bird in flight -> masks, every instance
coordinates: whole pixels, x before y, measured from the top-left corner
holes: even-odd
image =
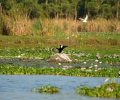
[[[62,52],[64,48],[68,47],[69,46],[62,45],[61,44],[59,48],[56,48],[60,54]]]
[[[84,18],[79,18],[82,22],[86,23],[88,20],[88,15],[85,15],[87,16],[83,19]]]

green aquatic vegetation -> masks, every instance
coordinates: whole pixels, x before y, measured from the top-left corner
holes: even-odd
[[[33,92],[46,93],[52,94],[57,93],[59,92],[59,88],[55,86],[49,85],[43,85],[45,86],[41,86],[37,88],[33,88],[32,90]]]
[[[104,98],[102,97],[107,98],[120,98],[120,84],[114,82],[112,83],[102,84],[101,86],[97,86],[92,88],[84,86],[82,87],[78,87],[76,88],[76,92],[79,94],[90,96],[95,97],[100,97]]]
[[[17,75],[15,74],[20,75],[20,74],[29,75],[42,75],[40,74],[49,75],[58,75],[73,76],[90,76],[103,77],[107,76],[105,77],[119,77],[119,73],[118,75],[120,68],[96,68],[97,67],[93,68],[84,68],[86,67],[78,68],[55,68],[51,67],[53,68],[47,67],[28,67],[22,66],[6,65],[0,65],[0,74],[4,74]]]
[[[21,48],[1,48],[0,51],[0,57],[3,58],[9,57],[10,58],[14,58],[12,57],[19,58],[36,58],[47,59],[53,54],[58,53],[56,52],[52,49],[57,47],[45,47],[47,48],[43,47],[31,47],[33,48],[28,47],[24,48],[23,47]],[[83,61],[96,59],[96,53],[98,52],[93,52],[91,51],[87,52],[82,50],[82,51],[79,49],[75,49],[68,47],[68,48],[64,50],[64,53],[71,55],[70,56],[73,60],[74,61]],[[116,53],[117,54],[113,53],[111,54],[103,53],[101,50],[101,57],[100,61],[105,62],[112,63],[116,63],[120,62],[120,55]]]
[[[12,58],[10,57],[23,58],[44,58],[42,59],[48,58],[51,54],[51,50],[48,48],[41,48],[37,47],[35,48],[12,48],[0,49],[0,56],[4,58],[5,57],[9,57]]]

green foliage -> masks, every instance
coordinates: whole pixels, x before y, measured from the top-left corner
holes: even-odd
[[[9,65],[10,64],[6,65],[4,64],[3,66],[1,63],[0,68],[0,74],[11,75],[22,75],[20,74],[28,75],[43,75],[41,74],[48,75],[58,75],[73,76],[81,76],[96,77],[119,77],[118,73],[120,69],[118,68],[113,67],[111,68],[98,68],[96,69],[95,67],[91,68],[84,68],[86,67],[78,68],[80,67],[76,68],[70,68],[66,69],[62,68],[58,68],[42,67],[36,67],[38,66],[34,67],[36,66],[32,67],[28,67]]]
[[[2,6],[3,9],[7,11],[11,9],[12,7],[13,0],[0,0],[0,2]]]
[[[79,94],[90,96],[94,97],[109,98],[120,98],[120,84],[116,83],[109,83],[107,84],[103,84],[100,86],[91,88],[89,87],[84,87],[86,86],[82,87],[77,87],[76,92]]]
[[[103,4],[101,8],[102,14],[103,17],[108,19],[108,18],[112,17],[112,10],[110,5],[108,4]],[[107,15],[106,13],[107,11]]]
[[[105,18],[113,18],[114,16],[118,17],[119,13],[120,4],[119,0],[85,0],[87,1],[83,0],[33,0],[35,1],[31,0],[0,0],[0,2],[2,5],[4,12],[9,12],[12,8],[15,9],[11,12],[14,12],[14,10],[19,9],[19,12],[25,12],[22,14],[27,14],[30,19],[32,19],[37,18],[43,16],[41,17],[47,16],[45,17],[56,18],[54,17],[66,18],[70,17],[71,18],[75,18],[76,20],[76,17],[83,16],[87,13],[88,13],[94,17],[99,16],[101,16]],[[114,11],[114,13],[111,12]],[[108,13],[105,13],[106,12]]]
[[[51,85],[47,85],[43,86],[40,86],[42,87],[32,89],[33,92],[45,93],[54,94],[59,92],[59,88]]]
[[[32,31],[33,29],[33,34],[34,34],[37,35],[35,34],[40,35],[43,28],[42,24],[40,20],[36,20],[34,24],[33,23]]]
[[[96,2],[90,1],[92,2],[88,2],[86,6],[86,7],[88,10],[88,12],[92,15],[90,16],[94,16],[97,15],[100,8],[100,5]]]

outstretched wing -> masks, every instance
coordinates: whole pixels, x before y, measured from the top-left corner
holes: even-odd
[[[69,46],[63,46],[63,49],[67,47]]]
[[[84,20],[85,21],[89,20],[88,19],[88,15],[87,14]]]
[[[84,21],[84,19],[82,18],[78,18],[82,21]]]

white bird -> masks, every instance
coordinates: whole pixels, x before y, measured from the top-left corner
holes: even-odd
[[[111,78],[106,78],[104,81],[104,83],[108,82],[110,79]]]
[[[96,56],[97,60],[100,59],[101,59],[101,57],[99,53],[97,53]]]
[[[85,15],[87,16],[83,19],[84,18],[79,18],[82,22],[86,23],[88,19],[88,15]]]

